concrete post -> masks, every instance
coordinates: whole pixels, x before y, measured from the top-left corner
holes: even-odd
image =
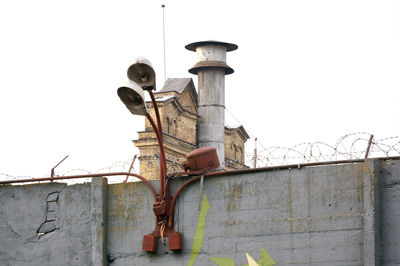
[[[228,43],[213,41],[205,41],[188,44],[185,48],[192,51],[195,51],[199,62],[189,70],[190,73],[198,75],[198,113],[201,117],[198,123],[198,129],[197,142],[199,147],[212,147],[216,148],[218,158],[222,167],[225,165],[224,142],[224,125],[225,121],[224,117],[225,103],[225,75],[233,73],[233,69],[226,64],[226,52],[232,51],[237,49],[237,45]]]
[[[91,220],[92,260],[92,265],[107,265],[107,246],[106,237],[107,233],[106,229],[107,215],[107,178],[92,178],[91,187]]]
[[[363,227],[363,257],[364,265],[373,266],[380,265],[380,211],[379,207],[380,203],[380,181],[379,175],[381,168],[381,161],[371,159],[364,162],[363,175],[364,179],[363,186],[363,202],[364,206]]]

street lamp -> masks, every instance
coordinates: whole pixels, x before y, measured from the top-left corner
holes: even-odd
[[[131,113],[135,115],[141,115],[146,116],[148,113],[147,107],[145,103],[144,95],[144,91],[143,90],[136,82],[130,81],[125,85],[126,86],[120,87],[117,91],[117,93],[121,100],[126,106]]]
[[[187,161],[182,164],[185,172],[172,174],[167,176],[166,160],[163,141],[161,121],[158,106],[152,91],[156,89],[155,73],[151,64],[146,58],[138,58],[134,62],[128,69],[127,74],[129,81],[117,90],[118,96],[132,114],[146,116],[155,132],[158,142],[160,154],[160,187],[159,194],[155,196],[155,201],[153,204],[153,211],[156,217],[156,227],[152,234],[144,235],[143,242],[143,251],[156,252],[158,237],[168,236],[168,244],[170,250],[181,250],[183,247],[182,238],[182,234],[174,231],[174,222],[175,204],[178,197],[183,188],[197,180],[208,170],[219,167],[219,162],[215,148],[209,147],[200,148],[186,155]],[[175,194],[171,197],[169,181],[173,178],[182,177],[184,176],[194,176],[179,187]],[[144,95],[144,90],[149,94],[153,105],[156,117],[156,123],[148,111]],[[145,182],[154,195],[154,189],[148,180],[140,175],[135,175]]]
[[[175,232],[173,225],[166,225],[171,220],[170,215],[175,212],[171,208],[170,185],[167,181],[166,170],[166,161],[163,143],[161,121],[157,103],[151,90],[156,90],[156,75],[150,62],[145,58],[137,58],[128,69],[127,74],[129,81],[123,86],[117,89],[117,93],[121,100],[132,114],[146,116],[155,132],[158,142],[160,154],[160,189],[156,201],[153,205],[153,210],[156,216],[156,227],[152,234],[143,236],[143,250],[153,252],[157,251],[157,241],[158,237],[169,236],[169,248],[172,250],[178,250],[182,249],[182,238],[180,234]],[[154,108],[156,116],[156,123],[148,111],[144,96],[144,91],[148,92],[151,98]]]
[[[137,57],[132,64],[128,69],[127,74],[129,79],[137,83],[145,90],[155,90],[156,88],[156,77],[155,72],[149,60],[143,57]]]
[[[132,65],[128,68],[127,75],[129,80],[125,86],[120,87],[117,91],[117,93],[121,100],[132,114],[146,116],[150,122],[156,134],[160,152],[160,193],[162,196],[166,192],[165,188],[166,172],[166,162],[162,136],[162,130],[160,117],[157,104],[152,91],[156,89],[156,84],[155,80],[156,76],[151,63],[146,58],[140,57],[135,59]],[[144,89],[148,92],[151,98],[156,114],[157,126],[156,124],[148,112],[144,96]]]

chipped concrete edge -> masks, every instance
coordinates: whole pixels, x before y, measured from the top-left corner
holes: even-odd
[[[108,195],[107,190],[108,185],[107,182],[107,178],[101,177],[92,178],[91,187],[91,226],[92,254],[92,265],[107,265],[107,239],[106,241],[107,230],[106,226],[107,220],[107,199]]]
[[[379,206],[380,202],[381,186],[380,174],[382,169],[382,162],[379,160],[369,159],[364,161],[363,170],[363,203],[364,207],[363,228],[363,257],[364,265],[379,265],[380,257],[380,250],[379,246],[380,240],[380,210]]]

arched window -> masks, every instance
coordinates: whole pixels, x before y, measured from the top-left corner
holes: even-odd
[[[242,147],[239,147],[239,159],[238,159],[240,163],[244,163],[244,155]]]
[[[148,165],[149,178],[152,179],[152,161],[151,163],[149,160]]]
[[[172,124],[173,128],[173,133],[171,133],[175,136],[177,136],[177,129],[178,125],[177,127],[177,121],[175,120],[174,119]]]
[[[166,130],[169,135],[170,132],[170,121],[169,117],[166,117]]]

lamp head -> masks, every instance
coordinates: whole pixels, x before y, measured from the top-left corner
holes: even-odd
[[[135,59],[132,65],[128,68],[127,75],[129,79],[135,82],[145,90],[155,90],[156,88],[156,77],[155,72],[150,62],[150,61],[143,57],[140,57]]]
[[[122,87],[118,88],[117,93],[121,100],[126,106],[132,114],[137,115],[141,115],[146,116],[148,113],[147,107],[145,102],[144,93],[143,89],[135,82],[133,81],[129,81],[127,85]]]

